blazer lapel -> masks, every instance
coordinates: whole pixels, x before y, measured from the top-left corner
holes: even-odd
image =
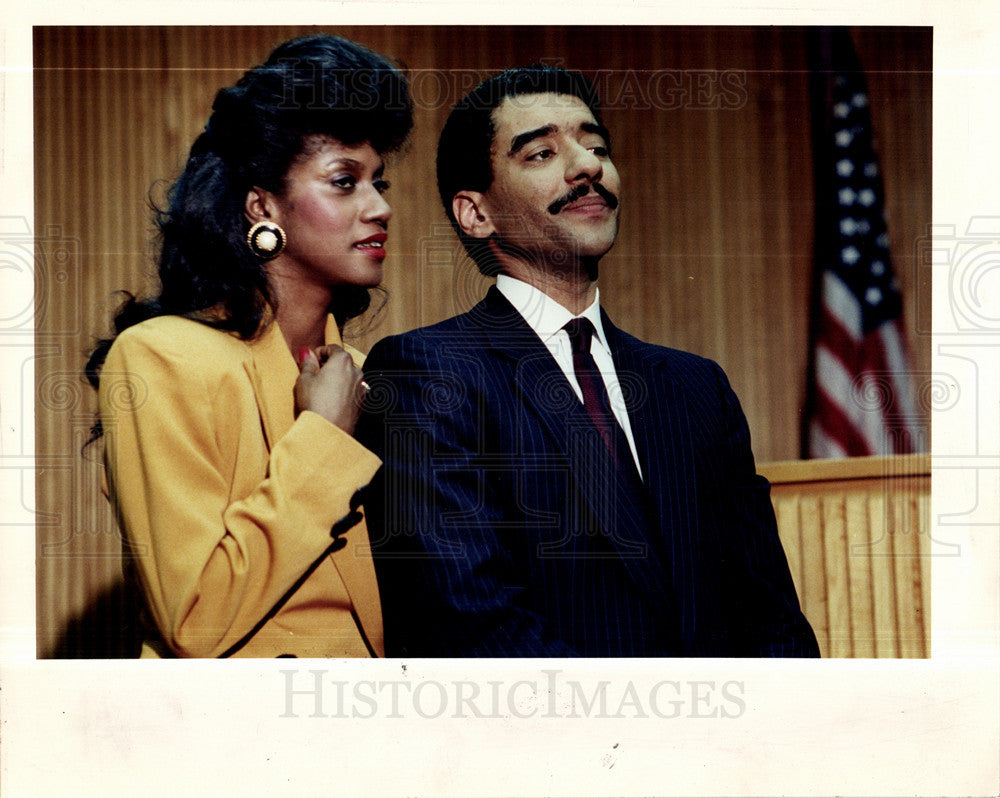
[[[272,320],[259,338],[250,342],[251,360],[245,367],[253,387],[267,444],[268,452],[272,449],[294,422],[294,400],[290,387],[297,379],[298,369],[276,321]]]
[[[262,335],[250,343],[252,358],[245,367],[253,387],[269,452],[291,427],[295,418],[293,393],[291,388],[298,376],[298,367],[276,322],[272,321]],[[380,606],[366,525],[362,523],[347,533],[350,544],[328,558],[336,569],[351,599],[360,623],[378,653],[382,655],[382,627]],[[328,316],[326,328],[326,343],[344,346],[333,316]],[[358,356],[354,350],[350,352],[357,362]]]
[[[290,388],[298,378],[299,370],[276,321],[272,318],[270,323],[260,337],[249,343],[253,362],[246,364],[246,370],[253,386],[269,451],[291,427],[295,418],[293,392]],[[327,319],[325,331],[325,344],[343,346],[339,330],[332,314]],[[349,349],[356,362],[360,353]]]

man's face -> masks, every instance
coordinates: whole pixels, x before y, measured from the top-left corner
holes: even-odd
[[[620,178],[609,156],[607,136],[583,101],[571,95],[544,93],[507,98],[493,113],[495,132],[491,155],[493,182],[480,201],[480,211],[486,219],[486,231],[492,231],[502,243],[498,256],[505,272],[512,258],[548,272],[599,259],[612,247],[617,232]]]

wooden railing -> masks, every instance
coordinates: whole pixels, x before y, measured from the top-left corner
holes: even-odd
[[[759,466],[759,471],[770,480],[780,534],[803,609],[815,631],[824,657],[876,657],[917,658],[930,656],[930,572],[929,541],[930,457],[922,456],[779,462]],[[61,640],[58,650],[45,645],[39,656],[128,656],[134,631],[127,628],[134,611],[121,589],[118,560],[109,544],[100,550],[107,556],[95,558],[94,540],[116,542],[115,533],[70,540],[68,544],[85,546],[89,556],[66,557],[50,556],[40,558],[40,595],[48,600],[39,615],[39,625],[48,625],[46,638]],[[95,578],[106,572],[112,579],[98,584]],[[109,513],[104,526],[114,524]]]
[[[803,609],[813,626],[824,657],[890,657],[917,658],[930,656],[930,560],[928,548],[930,487],[930,456],[923,455],[784,462],[761,465],[758,470],[772,482],[772,497],[781,537]]]

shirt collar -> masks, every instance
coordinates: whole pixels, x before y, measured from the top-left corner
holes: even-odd
[[[544,343],[548,343],[575,316],[564,307],[536,287],[505,274],[497,275],[497,288],[539,336]],[[601,319],[599,289],[597,289],[594,302],[578,316],[590,320],[602,345],[607,349],[607,343]]]

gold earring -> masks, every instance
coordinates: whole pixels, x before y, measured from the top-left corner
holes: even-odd
[[[273,222],[262,219],[250,228],[247,235],[247,243],[254,255],[262,261],[270,260],[277,256],[283,249],[287,240],[286,235],[282,228]]]

